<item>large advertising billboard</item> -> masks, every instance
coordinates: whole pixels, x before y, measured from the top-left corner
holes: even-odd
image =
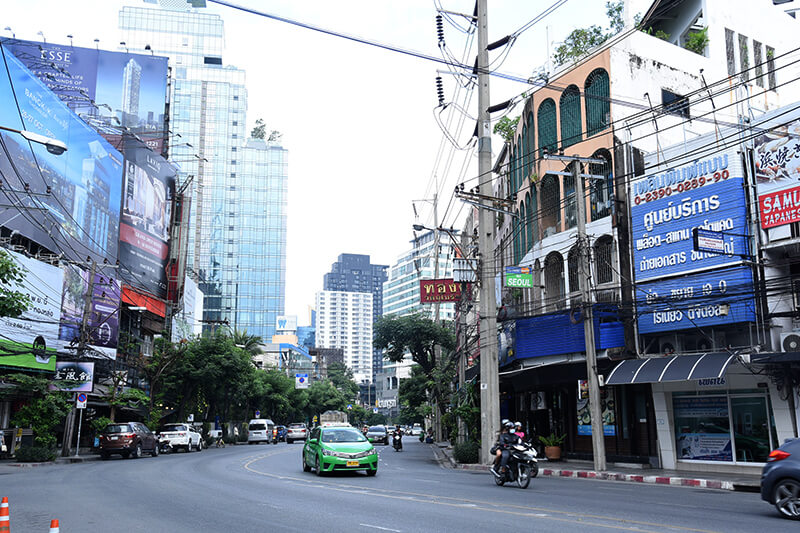
[[[176,169],[164,159],[132,136],[124,136],[125,169],[120,230],[119,259],[122,267],[121,276],[126,283],[144,290],[163,300],[167,297],[167,265],[169,258],[169,228],[175,185]]]
[[[54,252],[64,253],[68,259],[84,261],[89,255],[99,261],[116,262],[119,233],[119,217],[123,156],[94,130],[78,117],[16,58],[0,45],[0,103],[0,125],[19,130],[25,130],[64,142],[69,149],[61,154],[50,153],[44,145],[28,141],[19,134],[0,130],[0,170],[6,182],[0,192],[0,200],[8,207],[0,210],[0,225],[16,231]]]
[[[161,153],[165,134],[165,112],[167,77],[167,58],[153,55],[116,52],[48,43],[3,38],[2,44],[76,113],[82,116],[102,133],[111,137],[122,133],[122,128],[127,128],[147,142],[157,153]]]
[[[92,286],[91,305],[90,314],[87,321],[88,329],[88,357],[115,359],[119,333],[119,313],[121,294],[121,286],[119,281],[106,273],[96,272]],[[89,281],[90,272],[75,265],[65,264],[63,268],[63,293],[60,318],[61,322],[58,335],[63,351],[74,352],[79,345],[80,329],[85,311],[86,295],[89,290]]]
[[[56,357],[59,345],[58,339],[61,298],[62,272],[59,268],[8,250],[3,251],[19,266],[25,278],[21,283],[10,279],[6,284],[6,289],[28,295],[30,302],[28,309],[18,318],[0,317],[0,366],[19,367],[53,372],[56,368]]]
[[[789,113],[782,109],[778,109],[776,118],[764,120],[760,125],[765,131],[754,139],[754,153],[761,225],[762,229],[773,228],[800,221],[800,109]]]

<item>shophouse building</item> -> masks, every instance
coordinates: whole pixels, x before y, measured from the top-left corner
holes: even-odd
[[[719,136],[723,129],[737,125],[793,97],[791,85],[782,86],[795,75],[780,67],[789,63],[783,55],[795,48],[789,41],[797,22],[771,3],[690,1],[654,3],[643,17],[640,31],[630,26],[579,61],[551,73],[546,83],[526,99],[515,137],[496,164],[502,183],[494,188],[514,201],[513,214],[498,221],[495,264],[502,286],[506,266],[531,268],[531,288],[502,288],[500,322],[501,414],[522,421],[530,434],[564,434],[567,456],[589,458],[593,449],[587,401],[580,396],[580,380],[586,380],[584,328],[579,280],[579,244],[588,247],[590,259],[590,290],[599,374],[609,375],[621,359],[637,358],[654,350],[651,337],[663,333],[664,324],[637,337],[643,320],[638,308],[641,281],[662,282],[660,277],[638,278],[640,267],[680,261],[672,258],[660,259],[646,251],[639,257],[635,250],[647,236],[637,232],[637,199],[629,194],[635,181],[678,163],[678,155],[665,149],[674,145],[690,146],[705,134]],[[628,384],[603,386],[601,411],[608,459],[668,465],[661,426],[663,401],[654,395],[653,381],[635,381]],[[726,340],[721,333],[708,347],[701,343],[709,339],[684,332],[685,345],[670,344],[670,355],[680,355],[690,348],[717,351]],[[599,160],[580,166],[585,194],[577,199],[573,163],[548,159],[548,153]],[[586,241],[577,243],[577,200],[585,204]],[[710,166],[725,152],[697,153]],[[743,285],[749,280],[738,270],[729,283]],[[707,259],[709,265],[729,267],[728,262]],[[735,165],[733,152],[727,153],[729,165]],[[751,317],[735,315],[743,324]],[[676,266],[674,276],[687,273]],[[742,324],[729,327],[739,333]],[[681,153],[690,158],[689,148]]]

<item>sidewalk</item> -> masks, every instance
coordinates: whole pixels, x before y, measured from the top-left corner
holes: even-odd
[[[608,472],[595,472],[591,461],[567,460],[556,462],[548,462],[543,456],[539,461],[539,476],[579,478],[692,487],[737,491],[758,491],[760,487],[760,474],[732,474],[684,471],[646,468],[635,468],[612,464],[608,464]],[[452,456],[452,447],[447,443],[436,443],[431,446],[439,462],[445,466],[456,469],[489,472],[489,466],[481,464],[462,464],[455,461]]]

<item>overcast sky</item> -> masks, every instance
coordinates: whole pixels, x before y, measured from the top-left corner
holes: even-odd
[[[283,132],[283,146],[289,150],[289,185],[286,314],[298,315],[298,325],[308,324],[308,309],[322,285],[322,278],[340,253],[369,254],[375,264],[392,264],[409,246],[414,222],[433,226],[432,201],[438,181],[440,224],[459,227],[467,210],[451,196],[454,186],[477,175],[477,160],[470,151],[456,149],[445,139],[437,121],[436,70],[452,70],[432,61],[376,48],[221,6],[207,8],[223,16],[227,48],[222,62],[247,70],[248,128],[261,116],[270,128]],[[234,0],[236,4],[319,27],[439,58],[435,21],[437,4],[447,11],[472,14],[474,0]],[[76,46],[93,47],[97,37],[101,48],[119,50],[118,11],[122,5],[153,6],[140,0],[4,0],[0,28],[10,27],[19,39],[41,40],[40,30],[49,42],[68,44],[71,33]],[[519,35],[512,47],[491,52],[494,70],[526,80],[546,62],[548,52],[573,29],[595,23],[606,26],[605,0],[568,0],[551,14]],[[489,42],[511,34],[552,6],[555,0],[491,0],[488,13]],[[442,74],[446,101],[457,101],[465,113],[441,114],[454,141],[464,146],[475,126],[477,92],[464,90],[453,75]],[[444,21],[446,47],[456,59],[473,64],[477,38]],[[526,84],[495,76],[491,82],[491,102],[496,104],[530,89]],[[641,12],[649,6],[648,0],[633,0],[632,12]],[[416,199],[420,218],[416,221],[411,203]],[[452,19],[466,29],[466,20],[453,15]],[[495,156],[502,144],[495,138],[493,148]],[[520,115],[521,103],[509,115]]]

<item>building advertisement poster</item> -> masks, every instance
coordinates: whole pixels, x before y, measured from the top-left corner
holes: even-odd
[[[678,459],[717,461],[732,461],[733,457],[727,397],[723,396],[689,397],[673,397],[673,414],[675,426],[676,450],[676,455]]]
[[[749,266],[736,266],[727,268],[658,281],[637,284],[636,296],[639,332],[645,334],[745,322],[755,322],[756,318],[754,297],[752,291],[752,273]]]
[[[104,273],[95,273],[91,302],[91,312],[87,322],[88,326],[88,350],[85,356],[115,360],[119,334],[119,312],[121,293],[120,282]],[[89,272],[75,265],[65,264],[63,268],[63,294],[61,306],[60,326],[58,336],[63,350],[67,352],[75,352],[79,345],[80,335],[80,327],[83,321],[86,294],[89,289]]]
[[[10,291],[26,294],[30,299],[30,305],[22,315],[16,318],[0,317],[0,366],[18,367],[55,372],[58,346],[59,315],[61,302],[62,271],[58,268],[37,260],[29,258],[9,250],[3,250],[21,270],[25,279],[21,282],[9,280],[4,287]]]
[[[54,376],[54,380],[60,382],[56,385],[51,385],[51,390],[56,390],[72,392],[93,392],[94,362],[57,361],[56,366],[56,372]]]
[[[0,125],[28,131],[64,142],[69,150],[59,155],[50,153],[44,145],[27,141],[17,133],[0,131],[0,170],[6,183],[0,193],[0,201],[15,207],[0,212],[0,225],[19,233],[52,251],[64,253],[68,259],[84,262],[88,254],[101,262],[104,258],[113,263],[117,258],[123,156],[102,137],[77,116],[15,57],[6,51],[0,64],[0,101],[13,104],[0,106]]]
[[[778,110],[779,114],[775,120],[782,123],[773,127],[768,119],[763,125],[765,132],[754,139],[754,154],[761,225],[764,230],[800,221],[800,111],[796,110],[788,114],[783,110]]]
[[[162,299],[167,298],[167,265],[169,258],[169,229],[175,185],[176,170],[164,159],[132,136],[126,136],[124,145],[125,169],[120,230],[119,259],[122,267],[120,275],[125,282]]]
[[[615,411],[614,390],[609,388],[601,388],[601,410],[603,422],[603,432],[605,436],[616,436],[616,418]],[[577,402],[578,435],[587,436],[592,435],[592,419],[590,410],[588,397],[585,399],[579,399]]]
[[[23,64],[76,113],[82,117],[104,135],[114,139],[126,128],[140,137],[157,153],[162,153],[165,130],[165,112],[168,58],[146,54],[136,54],[6,38],[1,41],[4,48],[11,51]]]
[[[740,254],[747,254],[747,215],[741,158],[735,150],[726,150],[693,162],[651,175],[632,183],[631,200],[631,225],[632,229],[635,279],[637,283],[739,263],[741,259]],[[725,255],[693,251],[693,229],[698,227],[725,234]]]

